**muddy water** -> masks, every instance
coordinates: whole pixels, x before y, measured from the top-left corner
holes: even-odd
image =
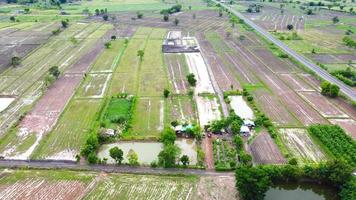
[[[98,154],[98,157],[102,159],[107,158],[108,159],[108,163],[115,163],[115,161],[110,157],[109,150],[114,147],[117,147],[121,149],[124,153],[124,163],[128,163],[127,156],[128,152],[132,149],[138,155],[138,159],[140,164],[148,165],[153,161],[158,161],[158,155],[161,150],[162,150],[163,146],[161,143],[157,142],[117,142],[119,143],[106,144],[101,147]]]
[[[5,98],[0,97],[0,112],[6,109],[15,99],[16,98],[4,97]]]
[[[334,189],[329,187],[320,185],[305,183],[301,184],[295,183],[289,183],[287,184],[280,184],[275,187],[269,189],[266,194],[265,199],[266,200],[339,200],[337,193]]]
[[[127,156],[128,153],[131,149],[137,153],[139,162],[142,165],[149,165],[153,161],[158,161],[158,156],[159,152],[163,149],[163,144],[158,142],[116,142],[118,143],[107,144],[103,145],[100,149],[98,155],[100,159],[106,158],[108,159],[107,163],[112,164],[116,162],[110,157],[109,150],[114,147],[120,148],[124,153],[124,163],[128,163]],[[197,159],[196,144],[195,140],[189,139],[182,139],[178,138],[175,143],[181,150],[181,155],[179,156],[186,155],[189,157],[190,165],[194,165],[197,163]]]
[[[237,115],[243,119],[254,119],[254,114],[252,110],[248,105],[245,100],[244,100],[242,96],[229,96],[230,104],[230,105],[234,111],[236,115]]]
[[[180,138],[176,140],[175,143],[181,150],[181,157],[182,155],[186,155],[189,157],[190,165],[196,165],[197,161],[197,148],[195,140],[190,139],[186,139]]]

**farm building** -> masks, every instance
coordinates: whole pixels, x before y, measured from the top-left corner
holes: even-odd
[[[243,121],[243,125],[248,127],[250,129],[255,127],[255,123],[251,120],[246,119],[246,120]]]
[[[250,133],[250,131],[249,127],[242,125],[244,126],[241,126],[240,130],[240,134],[244,136],[248,136]]]
[[[181,32],[182,31],[170,31],[167,36],[162,45],[162,51],[165,53],[183,53],[196,52],[200,52],[198,46],[193,38],[189,37],[182,37]]]

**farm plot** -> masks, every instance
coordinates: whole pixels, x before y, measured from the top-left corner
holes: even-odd
[[[172,54],[164,54],[165,61],[168,67],[168,69],[170,80],[169,80],[174,89],[175,93],[180,94],[186,94],[189,88],[189,85],[186,79],[186,75],[188,75],[188,67],[185,58],[184,54],[179,54],[176,53]]]
[[[279,77],[285,82],[295,91],[315,91],[312,87],[298,77],[296,74],[287,73],[285,74],[279,74]]]
[[[139,77],[140,81],[139,85],[138,96],[162,96],[162,93],[165,88],[168,88],[168,81],[166,77],[166,72],[164,69],[163,64],[162,53],[161,49],[162,41],[160,40],[155,40],[150,37],[147,42],[145,49],[145,53],[140,68]]]
[[[87,75],[85,80],[81,87],[78,89],[77,94],[78,97],[95,98],[101,98],[103,97],[109,82],[111,78],[111,74],[107,74],[105,73],[103,74],[89,74]]]
[[[193,199],[193,195],[196,190],[196,183],[198,179],[194,177],[180,177],[176,176],[172,177],[168,176],[135,175],[136,176],[121,174],[123,175],[112,175],[108,177],[103,181],[93,190],[84,198],[87,199],[145,199],[149,200],[160,199]]]
[[[242,96],[229,96],[228,98],[230,101],[230,105],[233,110],[234,110],[235,114],[239,116],[240,118],[245,119],[254,119],[254,114],[252,110],[243,98]]]
[[[73,94],[75,88],[79,83],[82,78],[79,76],[63,76],[53,85],[39,101],[31,112],[23,118],[19,125],[19,131],[9,144],[8,143],[3,151],[3,155],[10,158],[27,159],[39,143],[42,138],[44,134],[51,130],[68,101]]]
[[[231,175],[232,176],[217,176],[211,177],[207,176],[201,177],[200,178],[197,188],[197,192],[196,196],[198,196],[194,199],[200,199],[204,200],[213,199],[226,200],[230,200],[234,199],[239,200],[237,192],[235,188],[235,177]]]
[[[116,94],[120,92],[125,92],[133,94],[137,93],[136,92],[136,85],[138,84],[137,75],[138,70],[140,62],[139,58],[137,55],[137,51],[139,50],[143,50],[146,42],[145,41],[147,40],[141,39],[130,39],[130,40],[121,58],[118,66],[115,71],[113,75],[113,83],[111,87],[111,94]]]
[[[37,47],[47,41],[51,34],[52,29],[56,26],[60,26],[52,23],[46,24],[41,23],[40,25],[36,26],[30,25],[28,29],[19,28],[13,27],[15,28],[7,29],[9,33],[2,32],[0,38],[0,51],[1,55],[0,62],[0,73],[7,69],[11,63],[11,58],[14,53],[18,56],[22,58],[24,57]]]
[[[279,129],[279,133],[291,156],[295,157],[300,163],[304,163],[313,162],[317,163],[327,159],[323,152],[321,150],[319,146],[313,142],[312,138],[310,137],[305,129],[298,129],[294,128],[296,129]]]
[[[178,96],[176,97],[172,97],[166,100],[167,103],[170,111],[169,120],[170,122],[176,120],[186,122],[195,122],[197,119],[197,115],[193,100],[189,97],[183,96]]]
[[[253,143],[249,147],[252,153],[253,159],[254,162],[260,164],[282,164],[286,163],[286,159],[285,159],[275,143],[268,133],[264,132],[262,133],[261,133],[254,139]]]
[[[301,124],[298,121],[281,102],[281,100],[277,97],[267,91],[262,89],[257,89],[259,90],[254,90],[253,95],[257,104],[266,115],[271,118],[272,121],[278,126],[297,126]]]
[[[207,67],[201,54],[199,53],[187,53],[185,54],[189,68],[190,73],[194,74],[197,81],[197,84],[195,88],[195,92],[198,94],[203,93],[215,93],[207,68]]]
[[[113,41],[111,42],[112,46],[108,49],[105,50],[105,53],[104,53],[96,60],[91,69],[92,74],[93,73],[108,72],[112,72],[114,71],[119,59],[120,59],[120,56],[124,49],[124,41],[123,39],[119,39],[115,41]]]
[[[227,63],[224,62],[222,57],[218,54],[214,50],[212,45],[205,39],[201,38],[201,39],[198,37],[200,41],[199,41],[201,49],[202,55],[203,53],[206,57],[212,70],[212,72],[217,82],[219,87],[224,91],[227,91],[233,89],[231,88],[237,89],[241,89],[240,85],[234,76],[233,72],[229,69]],[[222,41],[219,41],[220,38],[214,39],[218,35],[210,35],[209,37],[211,41],[214,41],[215,47],[215,48],[219,48],[219,44],[221,45]],[[226,51],[232,51],[228,47]]]
[[[36,199],[73,199],[80,198],[84,193],[86,188],[87,188],[94,177],[94,174],[86,172],[84,173],[79,172],[61,171],[47,171],[43,170],[39,171],[31,170],[22,170],[10,171],[8,170],[3,172],[5,176],[0,179],[0,199],[6,200],[29,199],[27,198]]]
[[[292,65],[285,61],[281,59],[276,57],[273,53],[268,50],[264,48],[253,48],[253,54],[255,54],[257,58],[261,60],[272,72],[277,73],[285,73],[296,72],[300,71],[296,66]]]
[[[348,133],[353,139],[356,139],[356,121],[352,119],[329,119],[329,120],[332,124],[336,124],[343,128],[347,134]]]
[[[318,92],[299,92],[297,93],[310,104],[315,109],[319,112],[320,112],[323,117],[331,118],[329,117],[339,118],[343,117],[344,118],[349,117],[344,113],[337,107],[332,103],[325,97]]]
[[[42,159],[58,159],[75,160],[75,155],[79,153],[80,148],[84,143],[87,137],[89,132],[92,125],[93,120],[97,117],[97,113],[99,109],[100,104],[100,100],[73,100],[66,109],[53,130],[41,140],[39,146],[34,152],[32,156],[33,158]]]
[[[123,137],[133,137],[138,139],[151,138],[158,138],[160,134],[164,127],[164,111],[165,103],[162,98],[154,97],[148,97],[146,98],[138,98],[137,103],[133,116],[132,127],[132,132],[127,136],[123,135]]]
[[[207,125],[212,121],[217,120],[221,118],[221,113],[219,109],[219,105],[216,98],[215,97],[211,98],[207,97],[196,96],[196,101],[200,126],[203,127],[206,125]]]

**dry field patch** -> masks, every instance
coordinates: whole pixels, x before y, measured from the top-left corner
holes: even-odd
[[[297,158],[300,163],[305,163],[312,162],[317,163],[326,160],[326,157],[318,145],[314,143],[312,139],[309,135],[305,129],[289,128],[291,129],[279,129],[279,133],[281,136],[282,141],[283,141],[290,153],[292,157],[293,157]]]
[[[254,162],[260,164],[281,164],[286,163],[286,160],[278,148],[278,147],[268,133],[264,132],[263,132],[256,137],[253,142],[250,146],[250,149],[252,153],[253,159]]]

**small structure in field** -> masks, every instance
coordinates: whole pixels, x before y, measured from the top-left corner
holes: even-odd
[[[200,52],[198,45],[198,44],[195,39],[196,38],[188,37],[182,37],[181,31],[170,31],[167,36],[162,45],[162,51],[165,53],[183,53],[196,52]]]
[[[247,128],[251,129],[255,127],[255,123],[251,120],[247,119],[243,121],[243,125],[249,127]]]
[[[244,126],[241,126],[240,130],[240,134],[244,136],[249,136],[250,135],[250,131],[249,127],[242,125]]]
[[[115,136],[117,135],[117,131],[113,129],[102,129],[101,131],[101,135],[106,137],[110,137]]]

